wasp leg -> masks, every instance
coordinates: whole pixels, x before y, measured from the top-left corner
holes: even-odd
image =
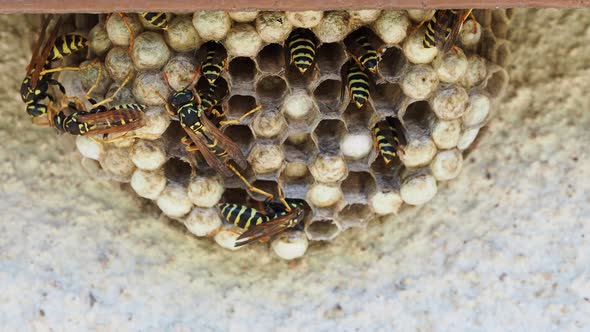
[[[60,91],[65,95],[66,93],[65,87],[58,81],[54,79],[49,79],[48,82],[50,84],[57,85]]]
[[[119,13],[119,14],[122,19],[122,20],[129,32],[129,43],[128,52],[131,53],[132,53],[134,45],[134,33],[128,21],[125,13]]]
[[[161,100],[163,101],[165,108],[167,112],[170,116],[175,116],[177,115],[170,107],[166,99],[166,98],[163,97],[159,91],[156,93]]]
[[[111,143],[119,141],[128,139],[141,138],[141,136],[139,135],[129,135],[129,136],[126,134],[124,135],[109,139],[96,139],[90,136],[88,137],[92,140],[97,143],[108,144],[106,143]],[[108,137],[108,134],[104,134],[107,135]]]
[[[118,93],[122,90],[125,85],[127,85],[133,76],[134,73],[132,71],[123,82],[115,91],[111,96],[93,105],[95,107],[96,107],[112,102]]]
[[[206,237],[213,237],[222,231],[225,231],[233,233],[239,236],[244,232],[242,230],[238,230],[234,228],[224,229],[226,228],[220,228],[206,234]]]
[[[99,85],[100,79],[102,76],[102,67],[99,63],[98,68],[98,72],[97,77],[94,83],[86,93],[85,97],[87,98],[85,99],[90,99],[90,96],[91,94],[97,87]]]
[[[268,198],[266,199],[273,200],[275,196],[254,186],[234,167],[230,164],[226,162],[226,166],[239,177],[241,181],[247,186],[247,190],[256,193],[260,194],[266,197]]]
[[[222,121],[219,122],[220,126],[224,126],[228,125],[237,124],[241,123],[245,118],[254,113],[260,111],[258,110],[262,109],[262,105],[260,105],[255,108],[249,111],[243,115],[238,119]]]
[[[284,205],[287,212],[291,212],[291,208],[289,205],[285,200],[282,188],[280,176],[277,181],[277,192],[279,197],[279,201]]]
[[[73,97],[68,96],[64,99],[69,102],[66,105],[70,106],[70,103],[72,103],[75,105],[71,108],[75,108],[76,110],[80,110],[85,111],[86,109],[84,102],[78,97],[76,96],[71,96]]]
[[[405,149],[401,146],[398,146],[398,150],[404,154],[405,156],[406,152]]]
[[[473,13],[473,9],[469,10],[469,14],[468,16],[470,17],[474,24],[473,23],[473,28],[472,33],[475,34],[477,33],[477,23],[478,23],[476,18]]]
[[[56,67],[47,69],[40,72],[40,76],[50,73],[65,71],[82,71],[87,69],[97,64],[100,60],[96,59],[95,60],[88,64],[82,66],[72,67],[66,67],[68,66],[60,67]]]
[[[187,152],[194,152],[199,151],[198,147],[192,141],[189,136],[185,136],[181,139],[181,143],[185,145],[185,148]]]

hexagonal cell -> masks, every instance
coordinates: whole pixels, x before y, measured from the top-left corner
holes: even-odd
[[[503,95],[508,85],[509,77],[506,71],[500,68],[499,70],[492,74],[487,80],[485,90],[489,93],[492,98],[497,98]]]
[[[285,67],[285,56],[283,47],[279,44],[273,44],[266,45],[258,54],[256,60],[261,71],[268,74],[277,74],[282,71]]]
[[[504,10],[496,10],[492,12],[492,16],[493,24],[491,24],[492,31],[497,38],[506,38],[510,22],[509,18]]]
[[[493,58],[492,59],[495,63],[504,68],[508,66],[511,54],[510,47],[509,43],[506,41],[499,41],[496,46],[495,49],[495,53]]]
[[[287,133],[288,126],[284,116],[277,108],[273,108],[271,109],[263,109],[254,116],[250,125],[255,134],[258,139],[274,139],[278,142],[283,140]]]
[[[403,121],[404,125],[408,126],[408,124],[414,125],[427,131],[434,114],[428,102],[424,101],[418,101],[409,105],[406,109],[403,115]]]
[[[285,69],[285,76],[290,85],[292,89],[307,90],[308,86],[313,83],[314,80],[318,78],[316,66],[313,66],[310,68],[303,74],[293,65],[288,65]]]
[[[381,117],[385,116],[389,116],[396,115],[399,109],[406,98],[401,88],[398,84],[392,83],[383,83],[377,85],[371,96],[373,103],[374,108]]]
[[[248,194],[246,190],[241,188],[226,188],[222,196],[222,197],[221,201],[227,203],[244,205],[247,204],[248,198]],[[225,221],[225,218],[221,218],[224,219]]]
[[[273,195],[276,198],[278,194],[277,189],[277,183],[274,179],[268,180],[257,180],[251,183],[254,187]],[[248,191],[248,194],[252,199],[258,202],[263,203],[267,198],[267,197],[258,193]],[[254,207],[258,209],[263,209],[263,205],[260,207]]]
[[[316,139],[317,144],[321,153],[331,155],[338,154],[340,150],[340,142],[342,138],[346,132],[346,128],[344,124],[341,120],[334,119],[332,120],[324,120],[320,121],[314,132]]]
[[[254,82],[257,72],[256,64],[251,58],[245,57],[238,57],[234,58],[229,62],[228,71],[232,79],[232,85],[250,85]]]
[[[330,79],[326,79],[319,84],[315,89],[313,93],[314,97],[318,104],[321,113],[333,116],[337,115],[339,112],[341,104],[342,82],[338,80]]]
[[[216,100],[217,104],[221,103],[223,99],[227,96],[229,91],[229,87],[227,82],[224,78],[220,77],[215,81],[214,85],[211,85],[205,77],[206,76],[201,76],[196,85],[197,92],[202,99],[207,98],[212,101]],[[203,104],[207,103],[202,101]]]
[[[319,219],[315,220],[311,220],[305,227],[305,231],[309,240],[320,241],[329,241],[335,238],[341,231],[337,224],[334,220],[328,219]]]
[[[477,53],[483,57],[489,59],[493,56],[493,47],[496,43],[496,39],[493,32],[489,29],[483,29],[480,41],[477,48],[478,52]]]
[[[305,164],[297,162],[291,162],[286,166],[281,175],[282,183],[283,190],[285,197],[302,199],[306,199],[308,188],[310,187],[314,180],[307,168]],[[305,173],[301,174],[304,169]]]
[[[346,60],[346,54],[344,49],[340,43],[324,43],[317,49],[316,56],[316,62],[320,71],[323,73],[338,73],[342,65]]]
[[[316,146],[309,133],[298,133],[294,134],[291,134],[283,144],[283,148],[285,152],[287,162],[301,162],[306,163],[310,160],[314,158],[318,151],[318,149]]]
[[[353,227],[363,227],[367,225],[367,223],[376,217],[367,204],[354,203],[346,206],[337,214],[336,219],[341,226],[343,230]]]
[[[224,129],[224,133],[229,139],[237,144],[240,148],[243,154],[247,155],[251,149],[254,139],[253,135],[249,127],[245,125],[231,125]]]
[[[225,111],[227,119],[238,119],[245,114],[258,106],[255,97],[248,95],[232,95],[228,100],[227,107]],[[243,123],[249,123],[253,117],[251,116],[245,119],[244,119]]]
[[[389,48],[383,53],[382,58],[379,64],[379,70],[382,76],[389,82],[398,82],[402,75],[404,69],[407,63],[407,60],[403,52],[400,48],[394,46]]]
[[[371,123],[375,122],[377,115],[375,111],[370,103],[366,104],[361,108],[359,109],[354,102],[350,102],[343,115],[343,118],[347,126],[349,132],[363,131],[367,129]]]
[[[349,172],[348,177],[343,181],[342,186],[342,191],[343,191],[345,200],[350,204],[355,203],[366,203],[368,199],[376,190],[376,184],[375,180],[371,174],[367,172]]]
[[[282,108],[283,113],[285,114],[291,130],[300,131],[308,130],[317,120],[320,116],[318,107],[307,93],[303,92],[296,92],[291,94],[286,98]]]
[[[401,182],[401,175],[404,171],[405,167],[399,158],[394,158],[389,164],[385,164],[382,158],[378,157],[371,165],[370,168],[375,178],[377,186],[382,190],[399,191],[400,186]]]
[[[435,144],[432,139],[430,129],[436,118],[432,112],[428,103],[422,101],[411,104],[408,108],[403,118],[404,128],[404,133],[407,143],[404,147],[404,152],[400,157],[406,167],[415,167],[428,165],[436,153],[437,149]]]
[[[177,183],[183,186],[187,186],[190,180],[193,170],[190,164],[178,158],[170,158],[163,166],[165,177],[171,182]]]
[[[256,92],[259,97],[262,100],[263,104],[280,104],[282,100],[287,92],[288,88],[286,82],[279,76],[266,76],[258,81],[256,88]]]
[[[267,179],[276,178],[276,173],[280,170],[283,165],[285,156],[280,146],[273,144],[263,144],[257,143],[252,149],[248,157],[249,163],[259,179]]]

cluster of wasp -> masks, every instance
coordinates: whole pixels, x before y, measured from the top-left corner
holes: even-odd
[[[211,40],[205,44],[206,54],[189,85],[172,93],[168,99],[160,95],[171,118],[177,120],[186,134],[181,140],[187,151],[199,153],[209,166],[224,177],[236,176],[244,183],[249,191],[265,196],[266,200],[257,208],[239,204],[220,203],[216,206],[225,220],[243,230],[234,246],[240,246],[256,241],[265,241],[289,228],[300,227],[308,208],[304,200],[284,197],[279,180],[276,196],[252,185],[240,172],[248,166],[248,162],[237,144],[224,134],[222,130],[225,126],[241,123],[245,118],[262,109],[260,104],[237,119],[227,120],[219,102],[228,94],[227,84],[220,84],[218,79],[223,71],[227,69],[227,53],[222,44]],[[99,101],[86,97],[92,105],[91,110],[86,110],[82,101],[76,98],[69,98],[63,85],[52,76],[57,72],[71,70],[83,70],[94,64],[74,67],[62,66],[52,67],[53,63],[88,47],[88,39],[78,34],[58,35],[63,18],[59,16],[45,16],[42,23],[42,32],[34,46],[32,58],[27,68],[27,75],[21,86],[21,95],[34,124],[54,127],[59,131],[74,135],[89,136],[93,138],[103,136],[97,141],[104,143],[133,138],[129,133],[145,125],[144,113],[145,105],[130,103],[107,107],[121,90],[131,80],[133,73],[129,74],[118,89],[109,97]],[[341,68],[342,82],[341,100],[345,95],[346,88],[351,100],[359,109],[370,102],[370,91],[375,89],[372,77],[376,72],[383,50],[377,49],[367,36],[366,28],[361,28],[350,33],[344,42],[352,59]],[[463,23],[471,15],[471,10],[439,10],[427,21],[423,44],[425,48],[437,48],[442,52],[451,51]],[[301,75],[316,75],[316,53],[319,43],[318,39],[310,29],[298,28],[291,32],[286,41],[285,62],[287,66],[295,66]],[[403,151],[402,144],[405,140],[400,129],[401,124],[393,118],[386,117],[373,126],[374,147],[387,165]],[[140,15],[155,28],[165,30],[169,27],[166,13],[141,13]],[[56,99],[49,91],[51,85],[57,86],[67,101],[67,106],[61,108],[55,105]],[[194,84],[200,76],[207,81],[207,87],[195,89]],[[130,33],[130,51],[133,47],[133,32],[126,20],[125,14],[120,13]],[[87,97],[98,84],[99,73],[96,83],[87,91]],[[114,139],[108,139],[109,134],[122,134]],[[163,79],[168,83],[168,77],[163,73]]]

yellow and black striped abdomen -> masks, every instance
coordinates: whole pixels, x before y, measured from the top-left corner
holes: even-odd
[[[389,164],[397,155],[398,150],[400,145],[398,134],[395,128],[382,123],[378,123],[373,130],[373,134],[375,142],[376,147],[381,156],[383,157],[385,164]]]
[[[435,47],[442,48],[442,46],[448,38],[456,21],[460,18],[458,14],[455,10],[437,10],[431,20],[427,23],[425,35],[423,41],[423,48],[431,48]]]
[[[49,56],[48,61],[53,61],[63,59],[63,58],[88,46],[88,40],[84,37],[79,35],[73,34],[67,34],[61,36],[57,38]]]
[[[359,108],[363,107],[366,103],[369,97],[369,77],[355,62],[351,62],[348,69],[347,76],[347,82],[349,90],[351,95],[351,99],[355,102],[356,106]]]
[[[367,37],[361,34],[355,41],[363,52],[358,56],[358,60],[361,65],[368,70],[374,73],[377,69],[377,67],[379,60],[379,55],[370,43]]]
[[[228,156],[228,152],[220,145],[218,140],[214,137],[213,136],[208,134],[208,131],[204,128],[206,127],[202,127],[199,132],[202,138],[203,143],[205,144],[207,148],[210,152],[218,157],[222,158]]]
[[[269,218],[256,209],[248,207],[244,205],[233,204],[227,203],[219,203],[217,205],[223,217],[229,222],[242,229],[247,230],[251,227],[256,226],[269,221]]]
[[[303,30],[296,30],[290,37],[287,42],[288,46],[288,50],[290,55],[290,63],[293,63],[296,67],[302,74],[306,72],[312,65],[315,59],[316,45],[314,41],[308,35],[308,33]]]
[[[214,83],[220,75],[224,68],[225,64],[225,60],[221,59],[219,54],[217,54],[218,50],[214,49],[208,51],[206,60],[201,69],[204,76],[210,84]]]
[[[156,27],[165,30],[169,29],[168,28],[168,22],[167,17],[165,13],[151,12],[144,12],[140,14],[142,15],[141,16],[152,25]]]

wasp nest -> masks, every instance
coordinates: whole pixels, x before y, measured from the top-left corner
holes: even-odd
[[[495,101],[506,89],[508,76],[503,68],[507,63],[509,49],[505,39],[511,13],[504,11],[476,11],[477,23],[469,19],[463,26],[455,49],[442,55],[436,48],[425,49],[422,45],[425,27],[415,28],[428,15],[427,11],[383,11],[367,10],[326,12],[198,12],[191,15],[169,15],[169,28],[165,31],[153,29],[134,14],[126,15],[136,39],[129,51],[129,31],[118,15],[88,24],[97,18],[76,19],[77,30],[89,30],[90,50],[101,62],[102,71],[98,87],[93,90],[93,97],[100,99],[113,92],[130,73],[134,73],[133,82],[124,87],[115,102],[135,102],[147,105],[146,126],[134,132],[137,138],[102,144],[85,137],[77,138],[77,146],[83,157],[83,165],[93,172],[123,182],[129,182],[138,195],[154,201],[166,215],[181,222],[196,236],[211,236],[222,247],[233,249],[237,235],[233,226],[223,222],[215,206],[220,201],[252,205],[252,199],[261,200],[258,195],[249,193],[237,178],[223,178],[214,172],[197,156],[186,151],[180,141],[184,133],[178,122],[170,119],[158,94],[169,97],[171,89],[180,89],[190,83],[194,72],[199,66],[196,55],[206,41],[221,41],[228,53],[228,65],[221,77],[230,91],[221,104],[229,119],[236,119],[257,105],[263,105],[262,110],[242,123],[226,127],[224,133],[240,146],[250,165],[244,174],[254,185],[274,192],[280,177],[286,197],[304,199],[310,207],[301,228],[287,231],[274,239],[271,246],[279,256],[289,260],[303,255],[310,241],[331,240],[347,228],[364,226],[378,216],[396,214],[404,204],[418,205],[427,203],[437,193],[437,183],[455,178],[461,171],[464,151],[470,147],[489,118]],[[359,110],[347,97],[340,99],[343,80],[339,71],[349,58],[343,40],[349,33],[363,26],[367,27],[368,38],[383,48],[369,104]],[[316,59],[317,67],[312,75],[302,75],[285,61],[285,40],[294,28],[310,28],[319,39]],[[397,117],[403,128],[405,154],[391,166],[386,166],[373,147],[371,128],[384,117]],[[68,92],[82,96],[98,75],[97,69],[65,74],[69,79]],[[168,75],[170,87],[165,83],[162,72]]]

